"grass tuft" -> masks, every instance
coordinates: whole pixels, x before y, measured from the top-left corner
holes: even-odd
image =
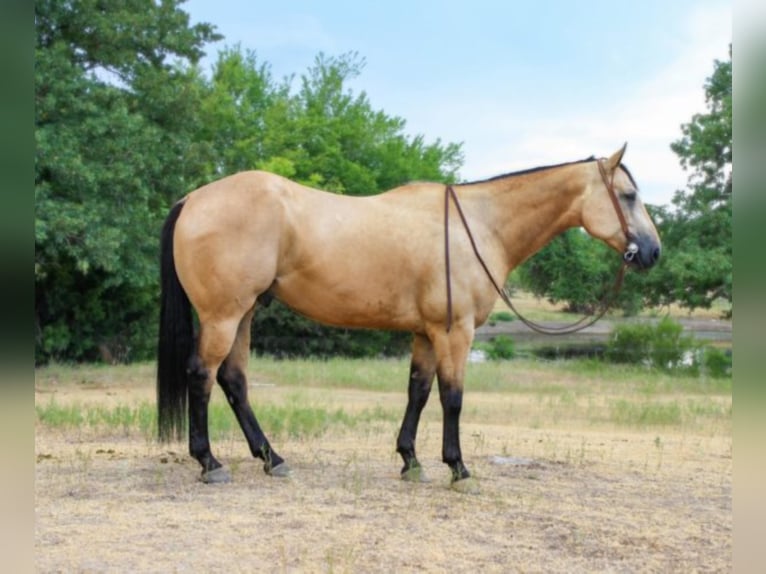
[[[294,394],[285,405],[267,404],[258,406],[257,413],[259,424],[273,437],[312,438],[321,436],[333,429],[353,429],[361,425],[379,422],[389,422],[397,420],[397,415],[378,406],[352,413],[346,412],[342,407],[334,408],[309,404],[298,394]],[[62,406],[53,399],[46,404],[36,406],[37,421],[44,426],[61,430],[86,429],[104,433],[118,432],[127,435],[137,434],[149,439],[155,438],[157,426],[156,407],[148,402],[142,402],[134,406],[122,405],[107,407],[100,405],[85,405],[77,403]],[[210,402],[208,417],[209,432],[212,439],[228,438],[241,436],[241,431],[235,417],[228,404],[221,399]]]
[[[52,398],[47,405],[36,405],[35,409],[38,422],[48,427],[66,430],[77,428],[84,429],[119,431],[127,435],[135,433],[148,437],[156,435],[156,417],[155,406],[147,402],[142,402],[134,406],[122,405],[111,407],[100,405],[84,405],[77,403],[61,405]]]

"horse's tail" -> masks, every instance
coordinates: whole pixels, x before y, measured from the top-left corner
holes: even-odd
[[[185,203],[179,201],[170,211],[162,229],[161,238],[161,304],[158,344],[157,385],[158,431],[160,441],[167,442],[174,439],[181,440],[184,436],[188,387],[187,372],[188,362],[194,350],[194,338],[191,305],[189,299],[180,282],[176,270],[173,253],[173,238],[176,222]]]

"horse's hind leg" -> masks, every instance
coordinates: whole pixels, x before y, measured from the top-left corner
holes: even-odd
[[[436,360],[433,347],[430,341],[424,335],[415,335],[413,345],[408,392],[408,401],[403,422],[397,441],[397,452],[402,456],[404,463],[401,474],[403,480],[420,481],[426,480],[420,463],[417,459],[415,452],[416,435],[421,413],[427,402],[431,389],[436,369]]]
[[[264,434],[249,403],[246,376],[246,368],[250,352],[250,328],[255,306],[243,318],[238,327],[236,338],[230,353],[218,370],[217,379],[227,398],[247,440],[252,454],[264,461],[264,471],[273,476],[287,476],[290,470],[283,460],[272,448]]]
[[[189,361],[189,387],[188,391],[189,431],[189,449],[191,456],[198,460],[202,467],[202,481],[207,482],[228,482],[230,477],[221,464],[213,455],[211,451],[208,430],[208,408],[210,395],[214,381],[214,376],[223,360],[228,355],[236,336],[238,322],[234,319],[229,321],[205,322],[201,323],[197,352]]]

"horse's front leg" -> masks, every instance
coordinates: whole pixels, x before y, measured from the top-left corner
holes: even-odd
[[[454,325],[449,334],[444,331],[434,333],[432,337],[438,363],[437,372],[440,400],[443,412],[443,435],[442,460],[450,467],[452,484],[455,489],[473,492],[477,489],[474,481],[468,480],[471,476],[463,461],[460,443],[460,433],[459,429],[463,398],[463,384],[467,360],[473,338],[474,330],[472,322],[464,321],[459,324]]]
[[[451,471],[451,483],[466,479],[471,476],[464,464],[462,457],[460,442],[459,423],[462,406],[463,394],[462,381],[459,382],[439,377],[439,391],[443,414],[443,438],[442,459],[449,467]]]
[[[416,436],[421,413],[426,404],[429,397],[436,368],[436,361],[433,346],[426,336],[420,335],[415,335],[413,345],[408,392],[408,401],[403,422],[397,441],[397,452],[402,456],[404,463],[401,473],[402,479],[419,482],[427,480],[417,459],[415,451]]]

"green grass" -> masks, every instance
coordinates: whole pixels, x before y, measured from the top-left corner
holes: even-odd
[[[571,425],[589,426],[656,427],[682,429],[726,429],[730,428],[732,380],[671,374],[633,365],[615,365],[593,360],[546,360],[521,358],[508,361],[492,361],[468,365],[465,383],[466,398],[465,421],[482,421],[490,417],[499,424],[567,427]],[[409,361],[405,359],[380,359],[278,360],[267,357],[254,357],[247,369],[251,385],[274,385],[275,393],[253,391],[252,402],[260,424],[273,438],[317,437],[334,430],[361,432],[384,425],[398,427],[406,402]],[[71,404],[41,395],[36,404],[37,421],[45,427],[145,437],[152,441],[156,435],[156,414],[154,400],[108,407],[96,404]],[[155,368],[150,364],[130,366],[70,366],[54,365],[36,370],[36,385],[43,389],[60,385],[87,389],[94,397],[114,384],[152,386]],[[239,426],[220,390],[216,389],[210,407],[209,423],[211,438],[241,437]],[[361,396],[371,402],[349,405],[333,389],[355,389],[392,395],[382,401],[387,407],[375,406],[374,396]],[[442,419],[435,388],[425,416],[431,420]],[[471,405],[471,397],[485,393],[498,394],[489,404]]]
[[[268,435],[280,438],[315,438],[323,435],[331,430],[346,429],[355,429],[365,424],[377,422],[388,422],[396,420],[398,416],[379,407],[351,413],[340,407],[332,407],[311,404],[299,396],[289,399],[288,404],[262,404],[257,406],[257,416],[261,427],[268,430]],[[237,422],[227,403],[213,401],[210,406],[209,419],[210,434],[215,439],[239,434],[240,430]]]
[[[731,379],[712,379],[691,375],[673,375],[633,365],[611,364],[591,359],[545,361],[532,358],[521,358],[508,361],[491,361],[467,365],[465,386],[466,392],[548,392],[561,386],[555,381],[567,380],[567,386],[576,385],[626,384],[629,389],[643,389],[647,392],[684,392],[704,394],[731,393]],[[268,357],[254,357],[250,362],[251,381],[298,387],[349,388],[385,392],[406,392],[409,367],[409,359],[316,359],[278,360]]]
[[[667,401],[631,399],[620,399],[610,403],[610,421],[618,426],[635,427],[678,427],[703,426],[715,423],[727,423],[731,421],[732,413],[732,403],[723,403],[711,400],[673,400]]]
[[[308,438],[320,436],[332,429],[344,428],[351,429],[372,423],[396,421],[399,416],[378,406],[351,413],[343,409],[311,404],[297,393],[284,405],[268,404],[258,405],[257,412],[259,423],[274,437]],[[152,440],[157,434],[156,406],[145,401],[133,406],[119,405],[111,408],[98,405],[87,405],[79,403],[62,405],[53,399],[46,404],[36,406],[37,421],[47,427],[70,431],[76,429],[131,436],[136,435]],[[210,438],[217,439],[239,436],[241,432],[233,412],[224,399],[211,400],[208,416]]]
[[[108,429],[112,431],[119,431],[127,435],[131,435],[135,432],[143,436],[153,436],[156,432],[156,406],[147,402],[142,402],[136,405],[119,405],[112,408],[100,405],[84,405],[77,403],[64,405],[58,404],[55,399],[51,399],[46,405],[36,405],[35,409],[38,421],[44,425],[52,428],[69,429]]]
[[[682,422],[682,409],[677,401],[666,403],[654,403],[638,402],[621,399],[613,403],[611,409],[611,421],[619,425],[628,426],[679,426]]]
[[[250,362],[249,370],[252,381],[298,387],[356,388],[373,391],[399,391],[406,389],[409,367],[409,359],[351,359],[341,358],[319,359],[298,359],[282,360],[269,357],[253,357]]]

